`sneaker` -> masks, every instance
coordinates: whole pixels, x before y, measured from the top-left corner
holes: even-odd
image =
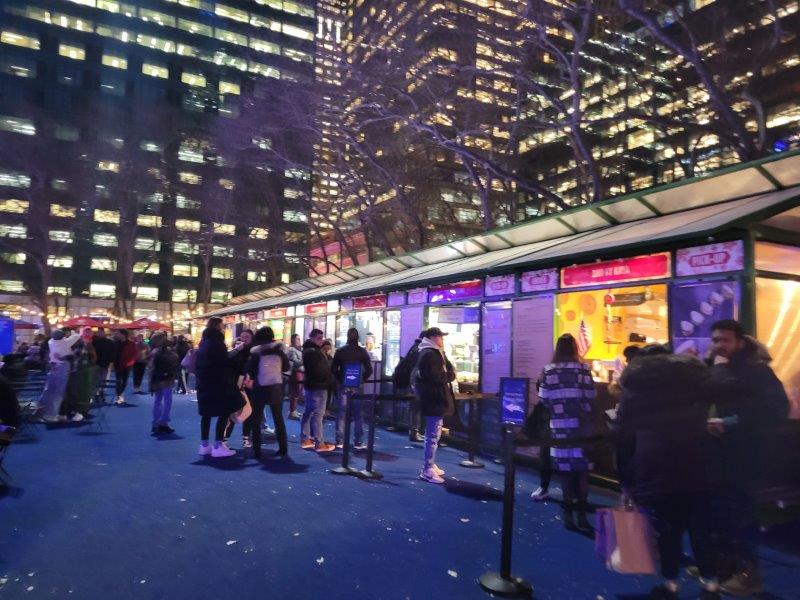
[[[115,403],[117,406],[121,406],[125,404],[125,400],[122,395],[119,395],[116,399]]]
[[[531,498],[536,502],[541,502],[546,500],[550,498],[549,490],[543,488],[540,486],[531,494]]]
[[[244,449],[248,449],[253,447],[253,445],[249,436],[243,436],[242,443],[242,448]]]
[[[300,445],[301,449],[312,449],[316,446],[315,445],[314,441],[309,439],[310,440],[303,440]]]
[[[337,441],[335,444],[336,449],[343,449],[344,445],[343,442]]]
[[[720,590],[725,594],[737,597],[746,597],[755,595],[762,592],[762,584],[760,574],[755,568],[737,573],[727,580],[720,584]]]
[[[440,476],[441,476],[445,475],[445,471],[439,467],[435,464],[433,465],[432,465],[431,469],[435,472]]]
[[[84,420],[84,415],[81,413],[76,413],[71,417],[70,421],[73,422],[80,422]]]
[[[363,451],[367,450],[368,446],[362,442],[354,444],[353,449],[356,451]]]
[[[442,477],[432,469],[424,469],[420,471],[419,478],[426,481],[431,483],[442,484],[445,482],[444,478]]]
[[[331,452],[335,450],[335,445],[333,444],[323,442],[315,447],[316,453],[326,453]]]
[[[269,426],[265,426],[262,431],[263,435],[268,436],[275,436],[275,430]]]
[[[202,442],[199,447],[198,450],[198,454],[202,456],[207,456],[212,454],[212,449],[211,445],[207,442]]]
[[[295,410],[296,411],[293,411],[288,414],[288,418],[294,420],[299,420],[302,418],[302,414]]]
[[[164,424],[160,424],[162,425],[157,426],[156,430],[158,430],[156,432],[160,434],[170,434],[174,433],[175,430],[168,425]]]
[[[211,451],[211,457],[228,457],[236,455],[236,451],[228,447],[227,442],[222,442],[218,443],[215,443]]]

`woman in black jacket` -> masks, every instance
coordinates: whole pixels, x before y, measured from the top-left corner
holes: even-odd
[[[455,400],[451,385],[455,377],[454,368],[445,355],[443,349],[443,332],[437,327],[432,327],[424,332],[422,341],[419,346],[419,355],[415,371],[412,375],[412,384],[420,401],[421,410],[426,422],[425,432],[424,463],[419,477],[426,481],[439,484],[444,483],[444,471],[435,464],[435,458],[439,443],[444,417],[451,416],[455,413]]]
[[[222,319],[213,317],[208,320],[207,327],[203,332],[196,356],[195,368],[197,384],[198,411],[201,416],[201,444],[198,451],[200,455],[210,455],[214,457],[225,457],[235,455],[235,451],[230,449],[224,441],[225,431],[231,414],[241,408],[244,402],[236,387],[236,373],[225,344]],[[215,432],[215,441],[213,447],[209,444],[210,427],[212,417],[217,417]]]
[[[663,346],[646,347],[626,368],[620,380],[621,399],[618,411],[618,438],[617,457],[620,483],[624,493],[647,513],[657,538],[664,583],[653,590],[651,597],[661,599],[677,599],[678,578],[684,532],[688,531],[701,576],[703,599],[719,598],[714,559],[709,543],[708,523],[711,517],[709,505],[708,455],[706,425],[708,410],[709,370],[698,359],[684,355],[673,355]]]
[[[276,456],[285,457],[288,452],[288,443],[285,423],[282,414],[284,381],[284,374],[290,370],[290,364],[281,342],[275,342],[272,328],[262,326],[255,334],[247,367],[248,376],[252,382],[250,397],[253,411],[251,416],[244,424],[245,431],[251,433],[252,439],[253,456],[259,459],[261,455],[261,427],[265,406],[269,405],[273,419],[279,448]]]

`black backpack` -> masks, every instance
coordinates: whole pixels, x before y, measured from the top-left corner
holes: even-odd
[[[393,371],[392,378],[395,390],[409,388],[411,381],[411,375],[416,365],[419,354],[419,344],[414,344],[404,358],[403,356]]]

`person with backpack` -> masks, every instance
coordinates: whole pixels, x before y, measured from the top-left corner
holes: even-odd
[[[419,347],[425,332],[423,331],[419,335],[404,357],[400,360],[394,370],[392,377],[395,394],[402,394],[410,392],[411,378],[411,374],[415,367],[419,356]],[[424,438],[420,432],[423,427],[419,402],[416,396],[410,403],[409,420],[409,441],[416,442],[423,442]]]
[[[455,414],[455,399],[451,384],[456,377],[454,368],[444,353],[444,338],[447,334],[437,327],[431,327],[423,333],[416,366],[411,375],[411,383],[419,399],[421,410],[426,422],[425,433],[424,462],[419,478],[431,483],[444,484],[444,471],[436,465],[435,460],[444,418]]]
[[[343,446],[347,409],[348,403],[352,401],[351,413],[355,424],[354,443],[354,450],[365,450],[366,446],[363,442],[364,424],[361,400],[352,399],[353,394],[360,392],[359,388],[343,387],[345,367],[348,363],[360,363],[362,367],[361,374],[363,383],[371,377],[373,371],[370,356],[365,348],[359,345],[359,331],[355,328],[350,328],[347,332],[347,341],[346,345],[337,350],[332,361],[332,374],[339,387],[339,404],[336,427],[336,440],[335,444],[338,448]]]
[[[154,435],[174,433],[174,429],[170,427],[170,413],[172,402],[172,387],[179,365],[178,355],[167,343],[167,339],[165,333],[156,333],[150,340],[151,351],[150,356],[150,378],[149,387],[154,399],[152,425],[152,434]]]
[[[286,428],[282,413],[284,373],[290,371],[290,363],[284,351],[284,343],[274,340],[273,330],[268,327],[263,327],[255,331],[246,373],[253,384],[249,394],[252,406],[252,414],[244,425],[245,433],[252,436],[253,458],[261,458],[261,427],[265,406],[269,406],[273,418],[278,445],[278,450],[275,456],[282,457],[288,455],[288,442]]]

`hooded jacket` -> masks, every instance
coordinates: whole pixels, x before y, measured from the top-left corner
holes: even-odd
[[[251,347],[247,371],[256,386],[263,387],[283,384],[283,374],[290,370],[290,363],[284,351],[284,346],[282,342],[274,341],[269,343]]]
[[[349,342],[335,352],[332,364],[332,372],[333,376],[338,383],[342,383],[346,363],[362,363],[362,381],[366,381],[372,376],[372,366],[369,354],[365,348],[359,345],[357,341]]]
[[[325,390],[334,383],[334,381],[328,359],[319,347],[310,339],[304,343],[302,355],[304,371],[305,371],[305,385],[307,389],[316,390]]]
[[[456,378],[454,368],[441,349],[425,337],[419,345],[419,355],[415,369],[416,374],[412,374],[412,381],[415,386],[416,392],[420,400],[422,414],[427,417],[444,417],[453,415],[455,411],[455,398],[450,384]]]
[[[229,357],[222,332],[213,328],[206,328],[203,332],[201,341],[196,353],[195,366],[197,389],[198,411],[201,416],[214,417],[226,417],[241,408],[244,402],[236,387],[236,375],[234,367]]]

